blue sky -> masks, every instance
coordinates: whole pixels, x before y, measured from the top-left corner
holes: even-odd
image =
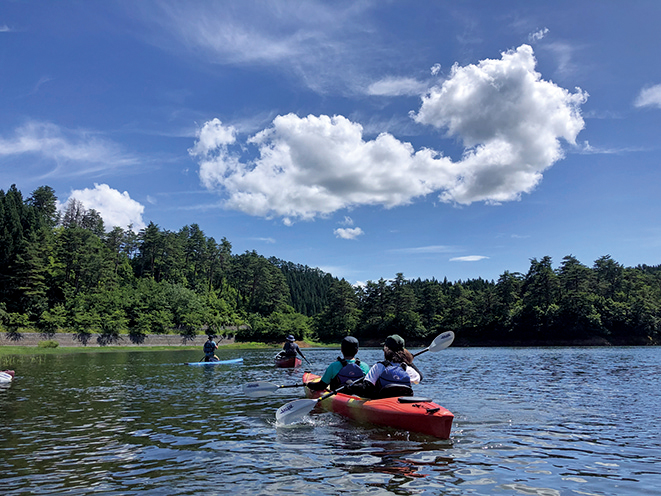
[[[196,222],[208,237],[227,238],[237,254],[248,250],[321,269],[354,283],[393,278],[399,271],[407,278],[463,280],[474,278],[497,279],[504,271],[527,272],[531,258],[552,257],[555,268],[570,254],[589,266],[604,254],[627,266],[661,264],[661,62],[661,1],[463,1],[441,2],[386,1],[316,2],[119,1],[65,2],[3,1],[0,5],[0,190],[15,184],[26,197],[40,185],[52,186],[63,205],[72,197],[101,213],[108,229],[115,225],[140,229],[151,221],[170,231]]]

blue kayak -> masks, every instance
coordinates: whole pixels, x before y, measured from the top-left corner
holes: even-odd
[[[243,358],[237,358],[235,359],[223,360],[204,362],[205,361],[197,362],[186,362],[185,365],[198,366],[209,366],[218,365],[237,364],[243,362]]]

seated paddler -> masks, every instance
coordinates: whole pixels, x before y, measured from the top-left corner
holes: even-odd
[[[305,386],[314,391],[326,389],[330,384],[330,388],[334,390],[343,385],[348,381],[356,381],[364,377],[369,370],[369,366],[356,357],[359,347],[359,342],[355,337],[347,336],[341,341],[341,350],[342,356],[328,366],[324,374],[319,381],[307,382]]]
[[[366,398],[374,399],[401,396],[413,396],[412,385],[419,383],[422,377],[418,369],[413,364],[413,356],[405,347],[405,340],[400,336],[395,334],[387,337],[383,344],[384,360],[376,363],[370,369],[363,380],[350,386],[342,392],[349,394],[354,394]]]

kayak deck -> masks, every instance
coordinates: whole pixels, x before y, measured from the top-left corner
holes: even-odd
[[[205,362],[204,361],[198,362],[186,362],[185,365],[198,366],[207,366],[222,365],[242,363],[244,358],[239,358],[226,360],[222,360]]]
[[[454,416],[450,411],[426,398],[408,397],[397,397],[372,400],[353,395],[338,393],[318,403],[325,410],[330,411],[360,422],[366,422],[378,425],[386,426],[429,435],[442,439],[449,439]],[[306,396],[310,398],[317,398],[328,391],[315,391],[305,388]],[[303,382],[319,380],[319,376],[306,372],[303,376]]]

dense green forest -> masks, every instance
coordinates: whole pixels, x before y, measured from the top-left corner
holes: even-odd
[[[568,254],[554,270],[551,257],[532,258],[527,274],[504,272],[497,281],[474,279],[464,281],[408,280],[401,274],[357,287],[320,270],[273,258],[266,258],[253,251],[233,255],[230,241],[206,236],[196,223],[175,232],[165,230],[152,223],[138,232],[117,227],[107,232],[100,214],[71,199],[60,214],[53,188],[41,186],[26,199],[14,184],[6,192],[0,189],[0,325],[10,338],[19,341],[21,333],[37,330],[47,337],[56,332],[75,332],[83,342],[93,333],[100,333],[102,342],[110,343],[126,332],[138,344],[146,334],[176,332],[185,337],[203,333],[234,336],[239,341],[281,342],[286,334],[294,334],[297,338],[336,343],[344,335],[353,334],[367,343],[377,343],[390,333],[399,333],[412,343],[424,343],[440,332],[455,331],[458,345],[622,344],[658,344],[661,339],[661,266],[624,267],[605,254],[590,267]]]

